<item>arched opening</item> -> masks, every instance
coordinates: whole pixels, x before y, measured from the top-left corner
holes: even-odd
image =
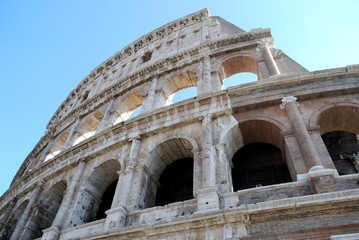
[[[237,73],[229,77],[224,80],[224,87],[227,88],[243,84],[257,81],[258,80],[258,76],[256,74],[247,72],[240,72],[242,73]]]
[[[167,204],[175,202],[188,200],[193,198],[193,158],[182,158],[172,163],[164,170],[159,179],[159,186],[157,189],[155,204],[155,206],[163,206]]]
[[[155,206],[168,204],[169,202],[182,201],[193,198],[193,181],[194,163],[192,151],[193,147],[190,141],[182,138],[174,138],[161,143],[152,150],[146,164],[148,171],[145,179],[143,192],[140,194],[144,196],[139,204],[140,208],[146,208]]]
[[[340,105],[325,110],[320,114],[317,120],[317,125],[320,126],[320,132],[324,143],[328,151],[337,170],[340,175],[354,174],[359,172],[359,149],[358,145],[359,127],[359,108],[355,106],[340,106]]]
[[[45,162],[53,158],[61,152],[69,134],[69,133],[70,132],[66,131],[62,133],[56,138],[56,139],[53,146],[52,147],[49,154],[45,157],[44,162]]]
[[[334,132],[329,132],[322,135],[322,138],[337,170],[340,175],[355,174],[359,172],[359,136],[353,133],[344,131],[332,131]]]
[[[222,70],[220,73],[222,81],[222,87],[228,87],[245,83],[248,81],[252,81],[261,79],[260,72],[257,63],[253,57],[249,56],[236,56],[226,60],[222,64]],[[228,79],[233,75],[233,80]],[[225,84],[223,83],[227,82],[227,78],[229,82]],[[241,82],[240,78],[243,78]]]
[[[51,187],[49,191],[40,198],[37,209],[32,216],[29,224],[24,235],[24,239],[33,239],[38,238],[42,236],[42,230],[46,229],[51,227],[52,223],[55,218],[65,193],[66,188],[67,186],[65,181],[61,181]]]
[[[187,88],[180,90],[179,91],[174,93],[172,97],[171,95],[172,100],[172,104],[182,101],[187,99],[192,98],[197,96],[197,87],[191,87]]]
[[[234,191],[251,188],[283,183],[292,181],[291,180],[290,174],[286,163],[282,156],[281,150],[273,145],[266,143],[252,143],[243,147],[236,152],[232,159],[233,165],[232,173],[233,187]]]
[[[95,134],[97,128],[103,117],[103,111],[99,111],[101,110],[97,111],[85,119],[82,124],[76,132],[75,135],[76,136],[73,145],[75,145],[92,136]]]
[[[166,106],[182,100],[197,96],[197,80],[196,76],[194,72],[187,71],[182,73],[175,76],[171,79],[163,86],[162,91],[162,97],[164,102],[164,106]]]
[[[26,207],[29,202],[29,200],[25,200],[13,211],[12,212],[10,216],[6,221],[3,226],[1,230],[0,228],[0,235],[2,238],[0,239],[10,239],[11,236],[14,231],[16,226],[24,211]]]
[[[113,119],[112,121],[114,125],[127,120],[127,119],[135,117],[141,112],[141,108],[144,98],[144,93],[142,92],[135,92],[129,96],[119,103],[115,110],[113,114]]]
[[[73,214],[70,221],[70,226],[76,226],[80,225],[104,218],[106,217],[105,212],[110,209],[113,199],[118,179],[118,173],[117,173],[120,169],[120,163],[116,160],[109,160],[94,168],[93,172],[91,173],[83,187],[81,188]]]

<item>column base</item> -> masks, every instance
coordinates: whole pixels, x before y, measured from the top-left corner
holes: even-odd
[[[41,238],[41,240],[58,240],[60,235],[60,231],[57,227],[53,226],[50,226],[52,227],[43,230],[43,234]]]
[[[127,213],[126,209],[123,207],[117,207],[119,208],[111,209],[105,212],[107,216],[106,219],[105,224],[105,228],[108,229],[123,227],[125,224]]]
[[[219,210],[219,197],[216,188],[208,188],[204,189],[201,189],[196,192],[197,198],[197,212],[204,212],[208,211]]]
[[[337,191],[338,189],[337,185],[335,181],[335,171],[336,170],[323,168],[322,166],[313,166],[309,171],[307,177],[307,181],[311,187],[313,192],[316,193],[321,193]]]

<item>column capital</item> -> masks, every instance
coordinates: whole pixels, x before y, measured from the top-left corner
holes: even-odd
[[[285,108],[286,103],[292,102],[297,103],[297,97],[291,96],[286,96],[288,97],[283,97],[281,100],[282,104],[281,102],[280,108],[283,109]]]

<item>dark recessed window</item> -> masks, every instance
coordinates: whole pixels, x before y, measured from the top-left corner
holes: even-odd
[[[155,205],[158,206],[162,206],[170,203],[187,200],[193,198],[193,158],[184,158],[176,161],[170,164],[163,172],[159,180],[160,185],[157,190]]]
[[[152,52],[147,52],[142,56],[141,60],[142,58],[142,63],[146,62],[150,60],[152,55]]]

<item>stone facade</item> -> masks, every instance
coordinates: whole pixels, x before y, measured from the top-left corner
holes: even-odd
[[[355,65],[334,69],[309,72],[275,47],[270,29],[256,29],[247,32],[218,17],[212,17],[205,9],[165,25],[131,43],[95,69],[72,91],[50,120],[45,134],[22,164],[9,189],[0,199],[0,239],[41,239],[45,240],[66,239],[358,239],[359,225],[359,178],[358,169],[359,101],[359,66]],[[258,81],[224,89],[224,79],[242,71],[256,74]],[[190,87],[197,87],[197,97],[172,104],[172,96],[178,91]],[[130,118],[131,113],[138,107],[142,110],[136,117]]]

